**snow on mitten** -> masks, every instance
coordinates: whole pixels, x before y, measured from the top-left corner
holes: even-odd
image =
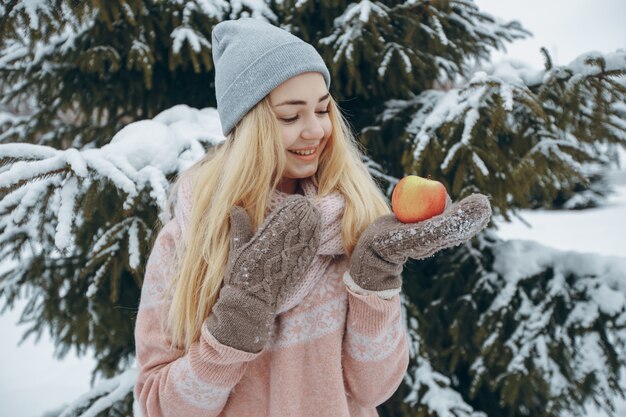
[[[403,266],[409,257],[416,259],[426,258],[443,249],[458,245],[470,239],[488,225],[491,214],[491,207],[487,197],[481,194],[473,194],[458,202],[447,206],[443,213],[426,220],[414,223],[402,223],[392,214],[381,216],[366,228],[359,240],[351,257],[349,273],[352,279],[360,288],[371,291],[384,291],[400,289],[402,281],[400,277]]]
[[[222,344],[248,352],[257,352],[261,350],[269,338],[276,311],[276,307],[302,277],[314,258],[319,245],[321,216],[319,210],[305,197],[298,195],[288,196],[265,220],[253,237],[251,222],[247,212],[242,207],[236,206],[230,211],[231,229],[231,248],[223,286],[206,324],[211,334]]]

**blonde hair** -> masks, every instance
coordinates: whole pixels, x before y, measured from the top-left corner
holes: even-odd
[[[164,311],[163,324],[171,338],[172,347],[186,350],[199,338],[201,327],[217,299],[225,272],[230,246],[229,211],[235,204],[246,208],[255,229],[263,222],[269,197],[278,184],[285,166],[285,152],[281,138],[282,133],[267,96],[249,111],[229,134],[224,142],[179,176],[171,188],[168,198],[169,207],[181,182],[191,179],[193,184],[192,205],[184,251],[177,251],[177,264],[173,269],[169,287],[172,301],[168,309]],[[332,132],[327,144],[320,156],[318,170],[311,179],[318,188],[318,195],[322,197],[334,191],[340,191],[346,202],[343,219],[342,240],[347,254],[351,254],[361,233],[375,218],[390,212],[387,200],[362,162],[362,151],[332,96],[329,104]]]

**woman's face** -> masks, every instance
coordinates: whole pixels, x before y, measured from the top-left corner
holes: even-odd
[[[309,177],[317,172],[319,160],[319,156],[326,145],[332,132],[332,125],[328,112],[330,99],[323,76],[317,72],[306,72],[289,79],[274,89],[269,95],[271,105],[277,117],[282,133],[283,144],[286,151],[286,165],[281,186],[283,192],[294,193],[298,183],[298,179]]]

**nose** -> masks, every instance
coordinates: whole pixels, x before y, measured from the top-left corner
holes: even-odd
[[[314,117],[310,118],[304,128],[302,133],[302,137],[306,139],[319,139],[323,137],[325,133],[322,125],[321,121]]]

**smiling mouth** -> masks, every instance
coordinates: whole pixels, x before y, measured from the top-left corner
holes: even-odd
[[[289,150],[291,153],[302,156],[308,156],[316,153],[317,149],[318,148],[311,148],[313,149],[301,150]]]

